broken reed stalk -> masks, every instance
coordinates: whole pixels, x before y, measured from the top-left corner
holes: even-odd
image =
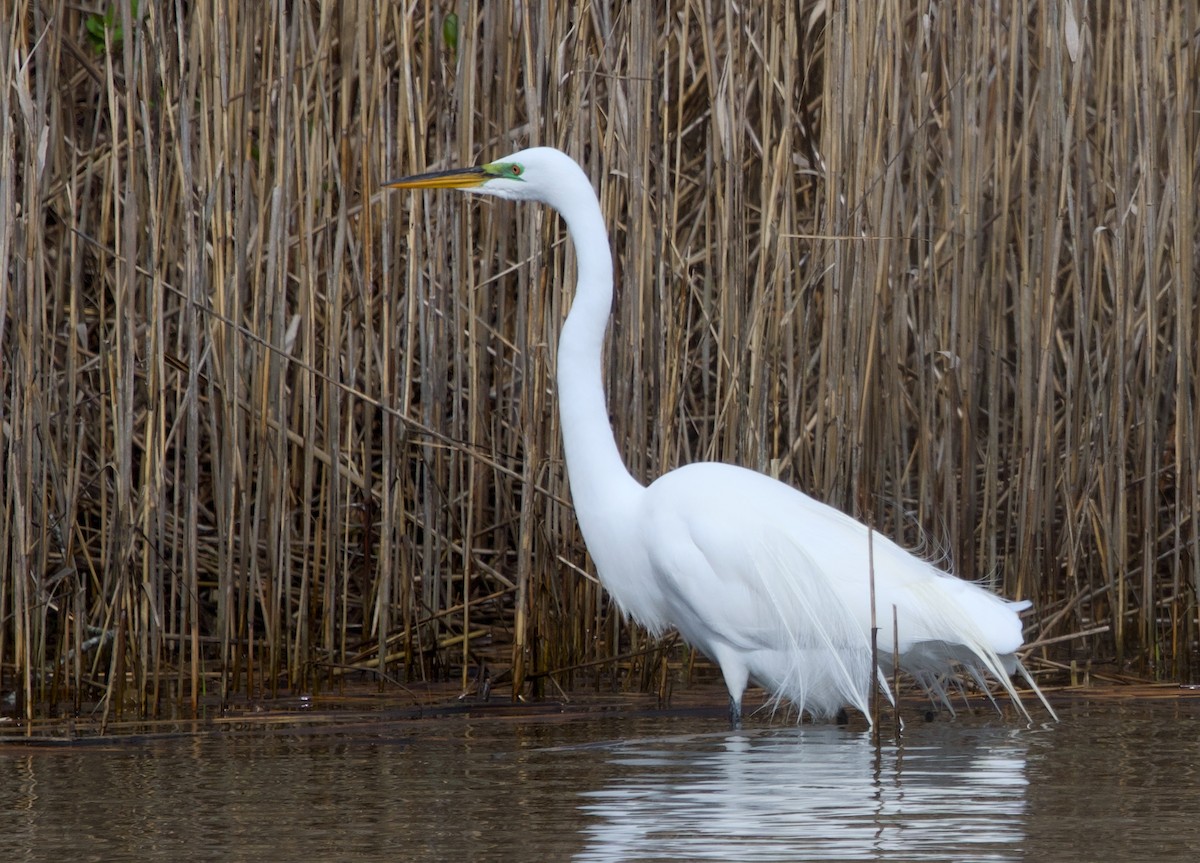
[[[869,707],[871,712],[872,738],[877,749],[880,744],[880,672],[878,660],[878,639],[879,629],[877,621],[876,590],[874,559],[874,529],[867,525],[870,624],[870,669],[871,679],[869,689],[871,694]],[[899,691],[894,691],[893,696],[898,707]]]
[[[0,688],[17,690],[27,720],[53,696],[153,714],[164,703],[342,685],[331,669],[366,651],[392,676],[430,680],[477,662],[514,667],[514,690],[552,668],[604,668],[645,641],[573,567],[587,568],[565,484],[550,372],[574,261],[555,217],[531,208],[379,193],[383,178],[503,154],[530,143],[558,144],[583,160],[611,228],[619,285],[606,362],[616,436],[636,477],[707,457],[749,464],[852,512],[874,512],[873,527],[1037,607],[1029,636],[1065,655],[1126,659],[1150,677],[1194,678],[1200,574],[1198,368],[1196,10],[1167,0],[1092,10],[1033,2],[930,18],[896,0],[807,8],[774,0],[747,8],[679,0],[663,10],[599,0],[586,7],[486,5],[465,15],[451,37],[437,11],[368,0],[317,9],[287,3],[154,5],[92,45],[86,6],[16,1],[0,24],[0,507]]]
[[[898,627],[898,607],[893,603],[892,608],[893,638],[892,653],[893,664],[892,671],[892,683],[895,700],[893,712],[894,728],[894,739],[897,744],[900,742],[903,724],[900,714],[899,703],[899,684],[900,668],[899,657],[900,653]]]

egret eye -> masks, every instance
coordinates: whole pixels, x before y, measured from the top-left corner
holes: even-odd
[[[509,167],[510,174],[514,177],[519,177],[523,172],[523,167],[519,164],[514,164]]]

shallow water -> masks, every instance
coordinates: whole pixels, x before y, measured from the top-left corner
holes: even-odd
[[[0,747],[0,831],[6,860],[568,860],[593,861],[644,860],[1195,860],[1200,850],[1200,700],[1064,705],[1061,723],[1016,727],[993,714],[908,724],[901,747],[885,743],[877,753],[865,732],[836,727],[756,722],[739,734],[726,731],[715,714],[620,715],[577,718],[490,716],[359,723],[334,730],[306,727],[249,733],[244,730],[48,748]]]

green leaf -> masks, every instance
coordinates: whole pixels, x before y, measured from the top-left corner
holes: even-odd
[[[452,54],[457,54],[459,35],[459,21],[458,16],[452,12],[447,14],[443,21],[442,35],[445,43]]]
[[[85,21],[88,41],[92,44],[97,53],[103,53],[107,44],[113,51],[117,51],[123,39],[123,28],[120,22],[120,14],[116,3],[108,5],[103,15],[97,14],[90,15]],[[131,0],[130,9],[133,20],[139,20],[139,0]]]

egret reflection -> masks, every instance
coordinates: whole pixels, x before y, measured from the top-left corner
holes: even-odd
[[[619,768],[606,787],[584,793],[580,808],[591,819],[585,828],[586,846],[577,861],[650,860],[911,860],[928,859],[1017,860],[1023,855],[1027,746],[1012,732],[974,729],[946,746],[942,740],[876,750],[868,737],[829,727],[806,727],[753,733],[634,741],[613,747],[610,766]]]

